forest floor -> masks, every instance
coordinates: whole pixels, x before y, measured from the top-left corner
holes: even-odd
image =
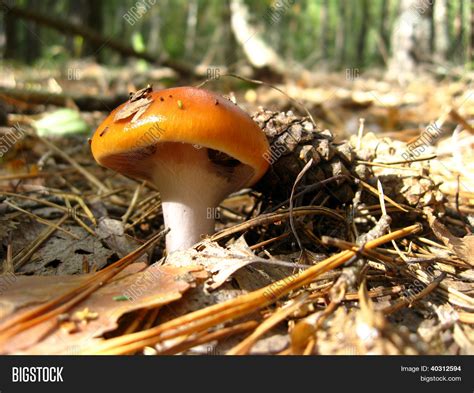
[[[284,142],[285,152],[274,159],[272,171],[252,190],[244,190],[225,199],[217,213],[217,232],[197,246],[168,256],[164,255],[163,221],[158,190],[150,183],[131,180],[99,166],[92,157],[87,139],[117,102],[124,101],[128,93],[152,83],[155,90],[175,83],[167,70],[155,70],[146,74],[129,72],[126,68],[109,70],[92,63],[66,70],[9,68],[0,77],[1,164],[0,169],[0,256],[2,272],[0,279],[0,349],[1,353],[44,354],[127,354],[474,354],[474,235],[474,87],[470,78],[437,79],[427,74],[404,86],[368,75],[346,77],[346,73],[316,74],[309,79],[275,85],[289,96],[267,86],[227,80],[210,82],[204,87],[233,97],[263,129],[271,143]],[[292,145],[284,136],[297,132],[297,141]]]

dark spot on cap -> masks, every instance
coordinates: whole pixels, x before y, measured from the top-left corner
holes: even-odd
[[[109,127],[105,127],[100,133],[99,136],[102,137],[107,131]]]
[[[215,99],[215,105],[218,105],[219,103],[217,99]]]
[[[162,97],[160,97],[160,101],[162,101],[163,103],[164,99],[163,97]]]

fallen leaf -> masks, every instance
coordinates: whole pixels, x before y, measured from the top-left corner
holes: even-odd
[[[61,109],[48,113],[44,114],[40,120],[33,121],[33,125],[36,129],[39,136],[61,136],[84,133],[89,131],[89,127],[86,122],[82,118],[79,111],[66,108]]]
[[[140,244],[131,237],[126,235],[123,222],[118,220],[112,219],[104,216],[103,218],[99,219],[98,226],[96,230],[98,237],[104,241],[108,248],[114,251],[119,257],[123,257],[137,248]],[[141,261],[145,262],[147,258],[143,256]]]
[[[114,118],[114,121],[125,119],[133,115],[132,122],[136,121],[146,110],[153,101],[148,95],[152,92],[152,88],[149,84],[147,87],[142,89],[131,95],[128,101],[116,114]]]
[[[148,96],[153,90],[152,85],[148,84],[146,87],[141,89],[134,93],[130,93],[129,103],[130,102],[134,102],[140,99]]]
[[[84,257],[88,258],[90,264],[94,263],[98,269],[102,268],[109,262],[109,258],[113,256],[114,250],[106,248],[98,238],[88,234],[84,236],[84,230],[78,226],[66,225],[62,227],[82,238],[78,240],[62,232],[56,231],[32,257],[31,260],[34,261],[27,264],[21,269],[22,272],[46,275],[56,274],[61,275],[77,274],[83,272],[83,261]]]
[[[243,236],[227,248],[223,248],[216,243],[209,241],[205,241],[201,243],[198,251],[193,248],[187,250],[174,252],[167,259],[167,263],[176,266],[184,266],[191,263],[201,265],[212,275],[205,285],[206,289],[210,290],[214,290],[222,285],[230,276],[243,267],[251,263],[255,262],[255,256],[247,244]]]
[[[75,326],[57,323],[69,319],[62,315],[60,319],[50,319],[11,338],[7,345],[2,349],[2,353],[41,354],[75,354],[99,339],[102,334],[118,327],[118,319],[126,313],[145,308],[154,308],[180,299],[183,293],[193,285],[195,280],[194,271],[199,276],[200,267],[195,266],[179,267],[155,264],[146,268],[144,263],[134,263],[128,267],[115,278],[71,309],[68,315],[70,322],[76,322]],[[77,286],[91,275],[57,276],[53,277],[31,276],[16,276],[4,285],[5,289],[0,300],[0,325],[15,317],[17,312],[22,312],[47,301]],[[116,301],[116,297],[127,297],[126,301]],[[0,287],[4,279],[0,276]]]

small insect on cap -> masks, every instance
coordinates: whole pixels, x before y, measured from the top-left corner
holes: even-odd
[[[167,236],[167,252],[190,247],[204,235],[214,232],[214,211],[221,200],[230,193],[253,184],[264,175],[269,165],[265,158],[269,145],[264,134],[253,120],[234,103],[212,92],[192,87],[184,87],[162,90],[155,92],[149,86],[132,95],[127,102],[113,111],[97,129],[91,141],[92,155],[101,165],[130,176],[148,180],[155,184],[160,192],[165,225],[172,230]]]
[[[213,150],[228,156],[251,168],[254,172],[246,185],[251,185],[261,177],[269,166],[263,154],[268,151],[269,146],[264,134],[250,116],[229,100],[221,96],[206,90],[192,87],[183,87],[160,90],[155,92],[149,86],[132,95],[129,100],[112,111],[95,132],[91,142],[92,153],[97,162],[106,167],[126,175],[147,179],[152,179],[154,165],[149,161],[161,159],[156,153],[160,144],[171,143],[184,143]]]

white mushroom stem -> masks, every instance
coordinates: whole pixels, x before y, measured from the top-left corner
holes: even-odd
[[[163,201],[162,204],[165,227],[171,229],[166,238],[166,248],[168,253],[175,251],[189,248],[202,239],[202,235],[210,234],[214,233],[215,227],[215,220],[213,216],[216,207],[194,203],[188,203],[169,201]]]
[[[177,143],[164,143],[157,146],[156,156],[153,180],[160,191],[165,227],[171,229],[166,238],[166,248],[168,253],[189,248],[201,240],[206,235],[212,234],[214,230],[216,211],[218,205],[226,195],[241,188],[250,177],[249,167],[241,165],[235,168],[221,168],[208,159],[207,148],[197,148],[189,144]]]

